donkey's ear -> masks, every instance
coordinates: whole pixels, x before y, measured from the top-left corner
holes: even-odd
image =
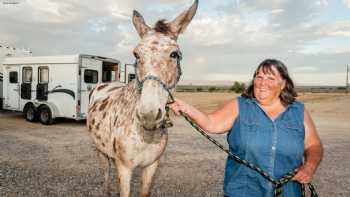
[[[182,13],[171,22],[169,23],[171,30],[175,35],[176,37],[181,33],[183,33],[188,25],[191,21],[195,14],[198,6],[198,0],[195,0],[195,1],[191,7],[187,10]]]
[[[141,38],[151,29],[145,22],[144,19],[140,13],[135,10],[133,12],[133,23],[137,31]]]

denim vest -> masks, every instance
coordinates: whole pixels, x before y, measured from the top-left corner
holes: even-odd
[[[304,106],[301,102],[295,101],[286,107],[285,111],[278,116],[275,120],[270,119],[258,104],[255,98],[238,97],[239,109],[239,114],[227,136],[230,151],[251,163],[257,165],[274,179],[278,179],[287,173],[302,165],[304,152]],[[224,182],[224,194],[231,197],[273,197],[274,186],[258,173],[238,163],[231,158],[227,158]],[[296,197],[301,196],[301,186],[292,180],[283,186],[283,197]]]

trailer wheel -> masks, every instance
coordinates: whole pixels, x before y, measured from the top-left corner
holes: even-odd
[[[37,122],[38,118],[38,114],[36,109],[34,105],[32,104],[27,104],[24,109],[23,112],[26,120],[30,122]]]
[[[39,120],[42,124],[49,125],[53,123],[52,113],[49,107],[45,105],[44,105],[40,107],[39,108]]]

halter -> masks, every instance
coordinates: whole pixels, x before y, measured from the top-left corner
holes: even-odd
[[[138,76],[138,72],[137,66],[138,68],[137,59],[134,64],[135,72],[136,77],[135,75],[138,90],[139,94],[141,94],[143,87],[144,82],[147,80],[151,80],[158,81],[167,92],[169,93],[170,97],[172,97],[170,90],[173,89],[180,79],[182,72],[180,62],[182,59],[182,55],[180,51],[178,51],[179,56],[177,58],[177,75],[175,80],[170,84],[169,85],[164,82],[160,77],[153,75],[146,75],[144,79],[140,80]]]

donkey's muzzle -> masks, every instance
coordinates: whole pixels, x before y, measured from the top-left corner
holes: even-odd
[[[162,120],[164,116],[162,111],[163,110],[159,109],[156,111],[150,111],[146,113],[138,110],[136,113],[136,116],[138,120],[141,124],[144,129],[149,130],[154,130],[160,127]]]

